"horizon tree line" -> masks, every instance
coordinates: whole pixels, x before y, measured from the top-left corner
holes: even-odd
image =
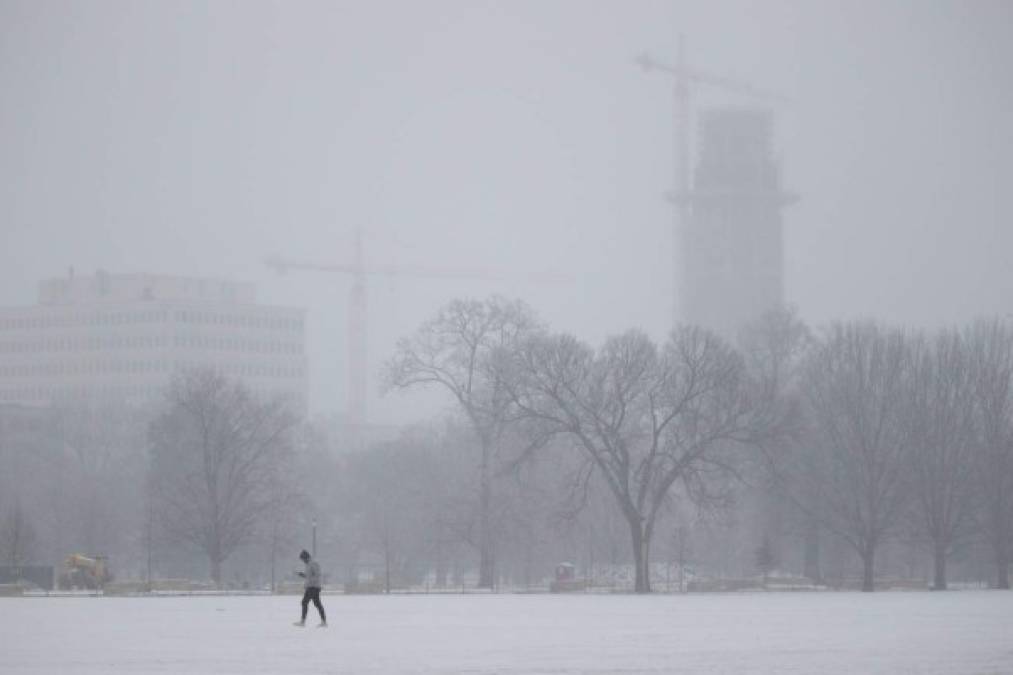
[[[997,318],[930,332],[905,330],[869,321],[836,322],[813,332],[790,310],[772,311],[744,328],[733,342],[698,326],[678,326],[660,343],[638,330],[614,335],[595,348],[573,335],[552,332],[523,302],[494,298],[451,302],[399,343],[381,378],[387,391],[431,386],[454,401],[458,415],[407,430],[400,438],[362,450],[347,450],[316,421],[299,420],[281,400],[259,400],[241,382],[201,369],[177,374],[162,404],[141,414],[72,403],[53,407],[40,440],[20,450],[1,437],[0,473],[28,476],[23,486],[6,480],[0,520],[0,557],[20,565],[42,551],[63,555],[72,549],[133,551],[132,559],[146,559],[146,579],[163,566],[194,572],[200,554],[215,585],[226,584],[225,564],[249,574],[268,565],[273,589],[280,555],[322,514],[321,546],[336,562],[330,576],[353,584],[361,568],[379,569],[384,591],[406,583],[461,584],[475,557],[478,588],[494,588],[503,578],[528,583],[545,575],[546,561],[580,553],[591,576],[597,565],[632,563],[632,589],[643,594],[652,591],[652,563],[677,556],[681,576],[691,554],[711,562],[732,556],[768,576],[777,564],[778,544],[769,531],[755,532],[753,549],[735,554],[706,529],[723,519],[746,520],[758,509],[784,510],[804,545],[807,575],[820,582],[820,546],[839,541],[861,561],[862,590],[874,590],[878,556],[895,544],[921,548],[932,558],[932,588],[947,588],[948,562],[968,547],[988,546],[996,588],[1008,588],[1013,524],[1013,326]]]

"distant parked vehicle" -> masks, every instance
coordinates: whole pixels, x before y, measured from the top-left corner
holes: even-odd
[[[588,585],[586,580],[576,578],[576,569],[573,563],[564,562],[557,565],[555,569],[555,578],[550,585],[550,591],[554,593],[585,591]]]

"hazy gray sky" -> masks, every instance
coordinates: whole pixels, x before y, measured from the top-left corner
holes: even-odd
[[[661,197],[672,181],[672,96],[666,79],[642,73],[631,60],[644,49],[674,60],[676,35],[685,32],[693,64],[783,92],[791,101],[777,110],[777,142],[786,185],[802,198],[785,216],[786,294],[812,323],[860,315],[927,326],[985,313],[1013,313],[1013,3],[1007,2],[371,2],[0,2],[0,305],[32,304],[37,279],[64,274],[66,268],[217,276],[257,282],[261,300],[308,308],[312,406],[321,409],[344,406],[346,278],[304,274],[276,277],[259,262],[266,253],[323,261],[348,260],[354,226],[365,227],[369,262],[503,270],[504,282],[378,280],[369,290],[372,371],[388,356],[395,342],[452,297],[500,293],[525,298],[553,325],[592,340],[637,325],[660,337],[671,321],[671,210]],[[408,420],[403,396],[370,401],[374,421]],[[566,273],[572,281],[545,285],[525,281],[543,269]],[[701,90],[700,106],[732,101]]]

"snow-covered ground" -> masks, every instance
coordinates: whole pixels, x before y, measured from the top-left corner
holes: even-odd
[[[299,606],[297,597],[0,598],[0,674],[244,673],[555,673],[803,673],[807,674],[880,673],[1013,673],[1013,593],[963,591],[942,593],[790,593],[670,596],[501,595],[495,596],[324,596],[332,627],[325,629],[292,627]]]

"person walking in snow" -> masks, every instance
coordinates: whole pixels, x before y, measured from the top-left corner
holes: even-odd
[[[321,585],[321,572],[319,564],[312,559],[308,551],[302,550],[299,556],[305,566],[305,571],[297,573],[304,578],[304,593],[301,603],[301,620],[293,624],[301,627],[305,625],[309,604],[311,600],[319,613],[321,622],[317,627],[326,627],[327,623],[325,611],[320,599]]]

